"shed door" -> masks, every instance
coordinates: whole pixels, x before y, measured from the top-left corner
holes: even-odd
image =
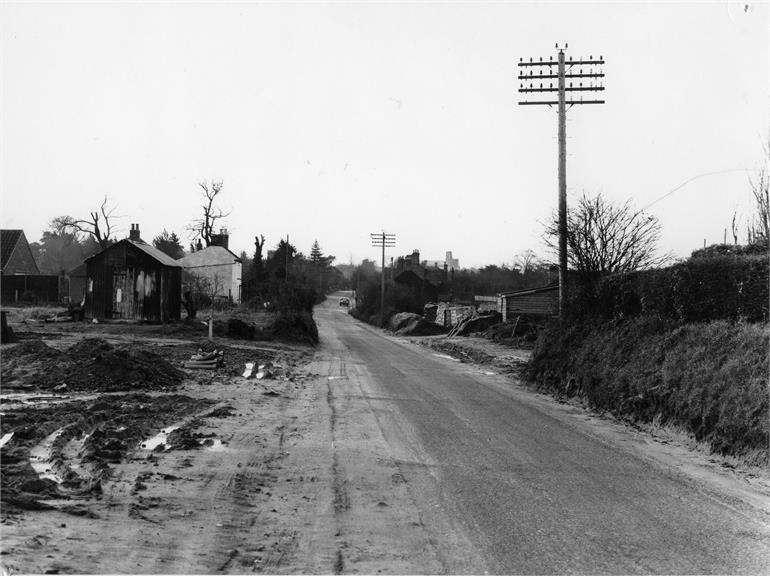
[[[116,269],[113,271],[112,296],[112,318],[118,318],[129,319],[134,317],[134,301],[135,297],[133,287],[133,269]]]

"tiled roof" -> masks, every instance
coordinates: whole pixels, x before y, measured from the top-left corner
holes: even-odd
[[[0,268],[4,269],[12,253],[23,233],[23,231],[19,229],[0,230]]]

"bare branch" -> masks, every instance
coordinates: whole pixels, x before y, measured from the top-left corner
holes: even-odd
[[[103,250],[113,242],[113,223],[115,216],[113,216],[115,208],[109,206],[109,197],[105,196],[99,210],[90,212],[90,219],[77,219],[67,215],[54,218],[50,223],[56,230],[61,232],[68,231],[74,231],[92,236]],[[100,220],[106,229],[103,231],[100,225]]]
[[[222,192],[223,181],[213,181],[210,183],[203,181],[198,183],[203,193],[204,198],[204,202],[201,207],[202,213],[202,217],[193,221],[188,227],[188,230],[194,234],[194,237],[199,237],[207,246],[211,245],[212,235],[214,235],[216,222],[230,215],[230,212],[224,212],[219,208],[214,207],[218,195]]]
[[[629,202],[615,207],[601,195],[590,197],[584,194],[567,214],[567,232],[568,260],[571,267],[588,281],[604,275],[628,272],[660,265],[668,258],[655,256],[655,251],[660,235],[660,225],[657,218],[634,210]],[[545,227],[545,241],[552,250],[558,251],[558,220],[555,216]]]

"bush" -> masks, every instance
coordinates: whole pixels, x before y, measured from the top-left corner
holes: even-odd
[[[559,395],[582,396],[594,407],[634,421],[649,422],[655,420],[680,426],[692,433],[697,440],[708,442],[714,452],[742,457],[752,463],[767,465],[770,428],[770,408],[767,390],[768,348],[770,344],[770,328],[761,325],[720,321],[703,324],[682,324],[656,317],[640,316],[628,320],[573,323],[560,329],[556,321],[540,333],[527,373],[539,386]]]
[[[617,319],[640,315],[656,316],[681,322],[703,322],[721,319],[766,322],[769,317],[768,304],[770,300],[768,258],[764,256],[720,256],[696,257],[671,267],[606,277],[590,285],[576,286],[571,290],[569,306],[570,315],[578,320],[590,317]]]
[[[279,311],[274,321],[268,329],[273,338],[286,342],[299,343],[314,345],[318,343],[319,339],[317,326],[310,312],[305,311],[293,312]]]

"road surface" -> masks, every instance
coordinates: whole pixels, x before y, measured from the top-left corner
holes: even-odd
[[[332,301],[316,311],[328,367],[328,394],[336,420],[334,461],[349,493],[373,481],[361,474],[372,449],[378,450],[377,458],[392,465],[394,477],[407,488],[402,504],[414,508],[402,518],[417,517],[421,533],[406,531],[391,546],[405,551],[422,545],[425,561],[399,564],[404,571],[519,573],[768,573],[770,569],[770,517],[760,495],[754,500],[740,498],[701,478],[694,478],[624,444],[623,434],[597,434],[592,420],[579,417],[507,380],[388,336],[352,319]],[[367,529],[366,518],[348,510],[338,514],[341,531],[357,541],[356,533]],[[361,566],[370,571],[376,562]],[[346,560],[356,567],[355,557]]]
[[[206,448],[132,454],[111,466],[101,494],[51,503],[57,508],[14,515],[0,524],[0,564],[16,573],[360,573],[421,574],[454,573],[595,574],[770,573],[770,489],[709,463],[703,456],[651,441],[649,437],[527,390],[510,377],[492,374],[489,369],[461,363],[352,319],[334,297],[315,310],[322,341],[298,379],[249,379],[212,374],[211,380],[187,382],[178,392],[232,407],[227,415],[200,418],[195,431],[222,442]]]

